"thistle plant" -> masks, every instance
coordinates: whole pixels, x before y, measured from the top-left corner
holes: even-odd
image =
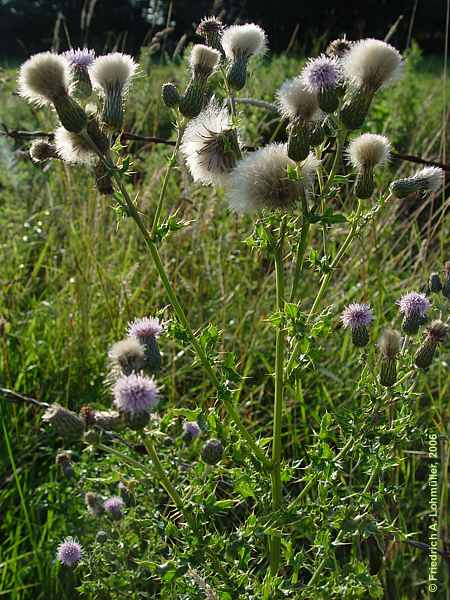
[[[125,127],[126,105],[139,66],[131,57],[118,53],[98,57],[80,74],[85,65],[73,65],[74,58],[46,53],[43,58],[32,57],[21,70],[20,89],[25,98],[53,104],[61,122],[55,131],[54,153],[68,165],[77,163],[90,172],[99,190],[110,194],[119,221],[132,220],[144,243],[168,299],[168,319],[163,324],[159,317],[139,317],[129,324],[123,338],[104,350],[109,372],[104,385],[111,406],[87,407],[79,415],[55,403],[43,417],[67,443],[78,443],[113,458],[139,478],[139,484],[163,488],[172,521],[165,533],[183,540],[185,563],[177,569],[168,560],[158,569],[163,580],[167,573],[185,573],[192,562],[209,565],[224,585],[234,578],[227,563],[211,549],[216,530],[229,524],[218,521],[227,509],[230,522],[251,538],[251,550],[262,597],[270,598],[290,576],[299,598],[307,598],[332,563],[336,547],[372,536],[378,543],[378,536],[401,535],[388,505],[382,519],[370,498],[378,483],[383,486],[383,471],[397,466],[393,448],[380,448],[379,440],[395,431],[405,438],[413,434],[408,422],[417,368],[429,368],[438,344],[444,344],[447,329],[442,317],[431,322],[421,346],[409,338],[423,327],[427,314],[437,311],[425,294],[412,291],[398,300],[405,338],[375,317],[374,301],[353,289],[351,298],[323,308],[322,303],[355,240],[362,239],[381,211],[415,191],[422,193],[438,191],[443,175],[435,171],[391,183],[390,189],[376,189],[373,169],[386,169],[392,146],[386,136],[366,132],[347,143],[348,131],[362,126],[376,91],[398,75],[402,60],[395,48],[379,40],[335,41],[322,56],[309,60],[304,69],[283,84],[275,95],[280,120],[287,120],[287,140],[248,150],[245,144],[237,93],[247,85],[249,60],[266,50],[266,33],[256,24],[224,26],[216,19],[204,19],[197,30],[206,43],[194,45],[189,53],[189,83],[182,94],[170,81],[162,87],[162,100],[174,119],[177,137],[160,184],[160,193],[151,218],[138,207],[131,185],[132,159],[115,135]],[[245,241],[259,262],[270,265],[269,277],[273,278],[273,313],[266,316],[273,329],[274,362],[268,367],[273,384],[270,435],[261,440],[245,424],[238,399],[249,375],[232,353],[224,350],[226,339],[213,322],[198,329],[189,322],[190,306],[182,306],[169,267],[161,258],[160,247],[168,237],[187,226],[167,200],[170,179],[177,168],[186,170],[196,184],[224,189],[224,201],[240,227],[253,226]],[[283,443],[286,398],[299,392],[306,369],[314,367],[321,334],[331,331],[339,316],[343,326],[350,329],[352,342],[367,361],[356,389],[370,388],[360,412],[368,429],[375,427],[374,438],[356,445],[357,427],[348,416],[324,414],[312,447],[297,462],[288,457]],[[204,374],[209,399],[194,409],[184,406],[182,394],[177,408],[167,409],[167,367],[177,367],[164,343],[172,336],[186,354],[194,353],[192,368]],[[112,533],[127,526],[130,511],[121,495],[113,494],[103,503],[95,492],[85,496],[87,510],[101,519],[109,518]],[[344,467],[349,462],[370,474],[361,491],[361,503],[342,509],[349,476]],[[290,534],[298,520],[303,528],[329,519],[328,535],[309,544]],[[380,404],[395,395],[405,401],[401,419],[384,422],[379,413]],[[81,545],[70,539],[62,544],[57,556],[62,563],[74,567],[82,558]],[[217,498],[227,484],[212,478],[226,474],[229,463],[235,463],[234,482],[244,498]],[[88,94],[88,76],[99,108],[92,115],[83,104]],[[376,363],[371,329],[387,326],[378,345],[380,356]],[[199,486],[184,473],[187,461],[204,477]],[[166,438],[175,450],[167,466],[160,458]],[[315,292],[311,297],[303,293],[302,279],[311,275]],[[295,571],[294,554],[304,561],[305,569]],[[39,153],[34,147],[32,155],[55,157],[47,147]],[[447,268],[441,285],[444,298],[449,285]],[[323,250],[319,257],[314,236],[319,231]],[[247,519],[245,527],[239,521],[238,502]],[[346,198],[341,212],[336,207],[335,198]],[[255,514],[264,527],[253,525],[249,513]],[[149,524],[155,516],[139,515]],[[351,174],[341,158],[348,156]],[[431,292],[439,291],[434,277]],[[331,129],[322,128],[325,117]]]

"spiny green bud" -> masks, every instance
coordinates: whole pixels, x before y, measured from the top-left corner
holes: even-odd
[[[370,198],[375,188],[374,175],[373,168],[364,168],[359,172],[358,172],[355,184],[355,194],[357,198],[364,199]]]
[[[445,341],[448,331],[447,325],[440,320],[434,320],[430,325],[430,326],[427,330],[427,335],[415,354],[415,365],[419,368],[426,369],[431,365],[437,346]]]
[[[63,407],[58,404],[54,404],[48,408],[43,416],[43,420],[51,425],[63,439],[72,440],[81,439],[84,431],[84,422],[77,414]]]
[[[197,79],[192,79],[188,85],[183,95],[179,101],[179,109],[182,114],[187,117],[194,118],[198,116],[203,108],[206,101],[207,87],[205,82]]]
[[[245,85],[247,77],[247,68],[248,58],[242,54],[238,54],[233,61],[230,66],[227,73],[227,81],[229,86],[233,89],[237,91],[241,90]]]
[[[180,99],[180,95],[175,85],[175,84],[169,82],[162,85],[162,98],[165,105],[169,108],[174,108],[179,105]]]
[[[385,359],[381,361],[380,374],[380,384],[385,387],[390,387],[394,385],[397,379],[397,365],[396,360]]]
[[[95,540],[97,543],[101,544],[105,543],[108,539],[108,535],[106,531],[101,530],[99,531],[98,531],[96,535]]]
[[[210,465],[214,465],[218,463],[222,459],[224,450],[221,441],[213,438],[208,440],[204,445],[201,454],[202,459],[206,464]]]
[[[338,92],[336,87],[328,87],[330,88],[325,88],[318,93],[318,99],[319,105],[322,110],[327,113],[332,113],[336,111],[339,105],[339,97]]]
[[[367,326],[358,326],[351,329],[352,334],[352,340],[353,344],[357,347],[362,347],[366,346],[369,342],[369,334]]]
[[[289,158],[297,162],[303,161],[309,155],[311,139],[311,128],[303,119],[296,119],[289,124],[287,128],[288,134],[288,141],[287,150]]]
[[[74,133],[79,133],[85,129],[87,125],[87,115],[81,106],[71,97],[67,95],[63,95],[54,99],[53,104],[63,127],[67,130]]]
[[[442,284],[441,279],[439,273],[435,272],[434,272],[430,274],[429,281],[429,291],[432,293],[436,293],[442,290]]]
[[[397,364],[396,360],[401,350],[401,341],[402,339],[400,333],[394,330],[390,330],[388,329],[383,332],[378,345],[382,356],[380,371],[380,384],[386,387],[390,387],[394,385],[397,379]]]
[[[343,105],[340,114],[341,119],[346,128],[350,130],[358,129],[363,125],[371,104],[373,97],[373,92],[367,89],[361,87],[349,86],[344,97]]]

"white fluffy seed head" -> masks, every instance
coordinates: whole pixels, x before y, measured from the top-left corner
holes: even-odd
[[[411,179],[427,183],[426,184],[426,189],[433,192],[437,192],[442,186],[444,182],[444,170],[438,167],[428,167],[416,172]]]
[[[115,52],[96,58],[89,70],[89,74],[95,87],[105,92],[115,88],[123,92],[127,91],[132,79],[137,71],[138,65],[131,56],[119,52]]]
[[[208,77],[216,68],[221,58],[220,52],[205,45],[197,44],[192,47],[189,59],[190,65],[194,73],[198,72],[203,73]]]
[[[248,58],[254,55],[261,54],[266,50],[267,44],[267,38],[263,29],[256,24],[250,23],[243,25],[234,25],[225,29],[222,35],[221,42],[224,51],[227,58],[232,61],[241,56]]]
[[[402,58],[399,52],[392,46],[380,40],[372,39],[365,39],[353,44],[350,49],[344,56],[342,60],[342,65],[345,77],[359,87],[366,87],[374,91],[386,84],[395,79],[400,75],[402,66]]]
[[[302,77],[301,76],[285,81],[281,87],[277,92],[277,100],[280,112],[285,117],[291,120],[300,118],[306,121],[313,121],[320,120],[322,116],[322,112],[319,107],[317,94],[309,90]]]
[[[227,197],[231,209],[238,213],[254,213],[265,208],[287,210],[293,207],[299,198],[299,182],[289,179],[287,171],[288,166],[295,168],[296,163],[287,156],[287,145],[274,143],[264,147],[248,155],[240,161],[230,176],[230,185]]]
[[[360,171],[367,168],[371,168],[384,163],[389,160],[391,147],[389,140],[385,136],[376,134],[365,133],[352,140],[347,150],[347,154],[349,161],[356,170]]]
[[[226,107],[221,108],[217,103],[211,102],[209,106],[201,112],[199,116],[190,121],[185,131],[180,151],[185,157],[186,163],[194,180],[205,184],[224,185],[228,179],[229,173],[235,165],[236,157],[231,144],[233,140],[238,144],[236,133],[232,128],[232,122]]]
[[[70,93],[72,85],[72,75],[70,66],[68,62],[64,57],[51,52],[45,52],[34,55],[30,58],[21,66],[18,81],[18,91],[20,95],[36,105],[44,105],[51,104],[55,98],[65,96]]]
[[[92,165],[97,157],[90,147],[81,136],[75,133],[67,131],[64,127],[60,126],[54,131],[54,143],[58,154],[61,159],[69,163],[76,164],[74,163]]]

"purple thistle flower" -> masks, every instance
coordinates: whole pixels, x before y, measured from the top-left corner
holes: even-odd
[[[104,502],[104,509],[114,520],[118,520],[122,518],[123,514],[123,509],[125,505],[124,500],[119,496],[112,496]]]
[[[136,319],[128,324],[128,335],[133,336],[145,340],[151,338],[157,337],[163,332],[163,327],[158,318],[146,317]]]
[[[401,298],[398,302],[400,308],[400,312],[404,314],[406,317],[417,316],[423,317],[427,313],[431,306],[431,304],[425,294],[416,292],[409,292]]]
[[[87,69],[93,63],[95,58],[95,54],[94,50],[89,50],[85,48],[82,49],[78,48],[69,50],[63,53],[63,56],[67,59],[71,66],[76,67]]]
[[[114,386],[113,392],[114,396],[114,404],[119,411],[133,415],[145,413],[149,413],[152,408],[157,405],[159,398],[159,394],[158,389],[154,380],[141,375],[133,374],[127,376],[125,375],[119,378]]]
[[[63,541],[58,547],[57,554],[57,559],[63,564],[67,566],[72,567],[82,559],[83,550],[81,546],[75,538],[71,537],[66,537]]]
[[[341,73],[338,60],[334,57],[328,57],[324,55],[320,55],[319,57],[309,60],[306,65],[303,71],[302,78],[309,91],[313,93],[317,93],[322,92],[327,89],[334,88],[337,86],[341,77]]]
[[[345,327],[349,327],[353,329],[361,327],[367,327],[372,322],[373,318],[373,314],[371,309],[369,305],[365,304],[352,303],[346,307],[342,313],[341,318],[342,322]]]
[[[183,424],[183,439],[188,442],[189,442],[195,439],[200,435],[201,431],[200,427],[196,421],[190,422],[192,421],[185,421]]]

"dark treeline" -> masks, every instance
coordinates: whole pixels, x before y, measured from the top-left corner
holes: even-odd
[[[351,39],[370,36],[383,38],[392,26],[402,15],[392,39],[400,49],[404,49],[412,30],[412,36],[426,53],[442,53],[444,46],[446,0],[215,0],[175,0],[171,3],[167,0],[0,0],[0,55],[22,58],[32,53],[52,47],[56,49],[88,44],[98,50],[116,47],[135,53],[142,44],[148,43],[154,33],[163,28],[168,18],[169,5],[171,10],[169,20],[175,30],[171,36],[173,41],[186,32],[190,39],[195,39],[195,27],[203,15],[220,15],[226,23],[254,21],[262,25],[269,35],[271,52],[279,52],[285,49],[292,38],[297,49],[309,51],[317,46],[317,41],[333,38],[345,33]]]

